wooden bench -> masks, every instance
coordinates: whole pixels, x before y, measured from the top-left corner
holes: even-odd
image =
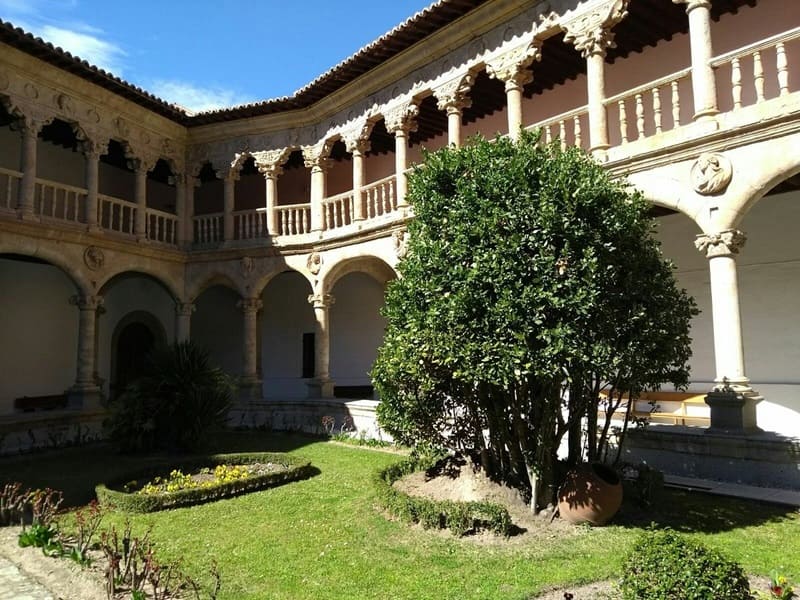
[[[67,399],[66,394],[36,396],[26,396],[14,399],[14,410],[17,412],[32,412],[52,410],[63,409],[67,408]]]
[[[691,425],[708,426],[711,421],[707,410],[697,410],[707,408],[705,401],[706,393],[678,392],[660,392],[644,392],[634,402],[634,406],[631,415],[640,418],[649,418],[651,422],[666,423],[677,425]],[[627,400],[623,399],[623,404],[618,410],[623,409]],[[600,415],[604,416],[604,410],[600,409]],[[668,410],[671,405],[675,406],[673,410]],[[607,397],[605,393],[601,393],[601,397]]]

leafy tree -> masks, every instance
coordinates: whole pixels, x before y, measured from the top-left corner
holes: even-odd
[[[232,397],[233,387],[231,379],[221,370],[210,366],[207,352],[190,340],[154,350],[148,358],[144,374],[127,386],[125,392],[110,405],[111,414],[107,424],[111,439],[124,451],[147,451],[159,448],[170,450],[192,451],[201,447],[212,430],[225,424]]]
[[[408,253],[399,265],[400,278],[389,286],[384,312],[388,327],[372,375],[382,401],[377,413],[382,426],[405,444],[425,442],[478,454],[487,474],[521,489],[538,509],[550,503],[555,496],[557,449],[562,438],[569,433],[571,461],[580,459],[586,442],[588,458],[595,459],[603,449],[580,425],[588,420],[589,429],[596,432],[600,390],[609,389],[617,400],[622,389],[634,393],[669,382],[681,387],[688,381],[689,321],[696,312],[692,299],[676,286],[670,264],[651,235],[654,225],[642,195],[625,189],[579,149],[541,144],[538,134],[524,133],[518,141],[477,139],[463,149],[446,148],[426,156],[425,166],[411,174],[408,187],[416,218],[410,223]]]

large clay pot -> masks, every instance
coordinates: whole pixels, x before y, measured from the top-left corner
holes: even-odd
[[[612,469],[599,463],[584,464],[568,472],[564,483],[559,491],[559,512],[561,517],[575,524],[603,525],[617,512],[621,505],[623,492],[621,477]]]

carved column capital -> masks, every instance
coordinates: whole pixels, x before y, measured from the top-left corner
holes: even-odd
[[[74,295],[69,298],[69,303],[77,307],[81,311],[96,311],[101,308],[104,302],[104,298],[99,295],[84,295],[80,294],[78,295]]]
[[[101,141],[96,138],[87,137],[80,142],[80,148],[87,159],[94,160],[99,160],[100,156],[106,154],[108,150],[108,140]]]
[[[329,293],[318,293],[316,294],[310,294],[308,297],[308,302],[316,309],[323,309],[328,308],[335,303],[335,299],[333,295]]]
[[[686,4],[686,10],[687,14],[693,10],[697,8],[702,8],[711,9],[711,0],[672,0],[674,4]]]
[[[244,298],[237,302],[237,307],[241,309],[243,313],[257,313],[263,306],[263,301],[259,298]]]
[[[712,258],[722,256],[733,256],[739,253],[746,240],[746,236],[742,231],[731,229],[712,234],[700,234],[696,236],[695,245],[700,252],[705,254],[707,258]]]
[[[175,309],[176,315],[181,316],[185,316],[187,317],[192,315],[196,308],[195,303],[191,302],[179,302],[181,301],[175,303]]]
[[[283,148],[281,149],[254,152],[252,153],[257,169],[267,178],[277,178],[283,171],[282,166],[288,159],[291,152],[291,148]]]
[[[450,114],[457,112],[459,113],[465,108],[471,107],[471,101],[469,93],[474,82],[474,75],[469,72],[440,86],[433,91],[434,95],[437,100],[437,106],[439,110],[443,110]]]
[[[529,44],[518,47],[488,61],[486,67],[487,74],[505,83],[506,91],[513,89],[519,89],[533,80],[533,74],[528,67],[535,61],[541,61],[541,43],[538,39]]]
[[[604,55],[607,49],[615,46],[612,28],[627,16],[627,7],[630,0],[605,0],[601,2],[591,2],[566,14],[561,25],[566,33],[564,39],[566,43],[571,43],[586,57],[599,54]]]
[[[353,153],[359,153],[363,154],[370,150],[370,145],[369,137],[373,129],[374,123],[370,121],[365,121],[352,129],[342,134],[342,139],[348,152]]]
[[[397,106],[387,111],[384,115],[385,126],[388,132],[396,134],[399,130],[407,134],[417,130],[417,124],[416,120],[419,113],[419,106],[412,103]]]
[[[305,165],[307,168],[325,170],[329,167],[329,158],[333,143],[328,140],[325,140],[313,145],[305,146],[301,148]]]
[[[139,173],[143,172],[147,173],[153,169],[158,160],[158,157],[154,155],[150,155],[142,153],[136,153],[127,157],[128,166],[135,172]]]

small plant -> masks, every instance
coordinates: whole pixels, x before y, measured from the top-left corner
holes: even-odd
[[[173,492],[186,489],[207,488],[244,479],[250,476],[251,472],[245,465],[234,465],[220,464],[215,467],[213,472],[207,468],[201,469],[198,474],[207,478],[198,477],[191,474],[185,474],[179,469],[172,470],[167,478],[157,477],[143,486],[138,493],[144,495],[154,495]]]
[[[77,510],[74,515],[75,523],[77,531],[75,544],[70,551],[69,556],[77,563],[83,565],[89,564],[88,552],[93,542],[95,536],[105,515],[105,510],[101,507],[97,501],[93,499],[86,508]]]
[[[332,436],[335,425],[335,417],[328,415],[322,417],[321,423],[324,431],[327,435]]]
[[[21,532],[19,536],[18,541],[20,547],[36,547],[41,548],[44,554],[48,556],[61,556],[63,553],[63,546],[58,538],[58,531],[52,524],[44,525],[39,523],[35,523]]]
[[[770,585],[769,592],[765,593],[760,591],[756,592],[755,598],[759,600],[791,600],[798,597],[789,581],[787,577],[776,572],[772,575]]]
[[[708,599],[747,600],[752,599],[748,581],[740,565],[717,552],[701,544],[693,542],[668,529],[660,531],[647,531],[636,542],[624,565],[621,586],[623,600],[704,600]]]
[[[30,490],[23,490],[21,483],[17,482],[7,484],[0,489],[0,526],[15,524],[23,525],[25,511],[28,501]]]

